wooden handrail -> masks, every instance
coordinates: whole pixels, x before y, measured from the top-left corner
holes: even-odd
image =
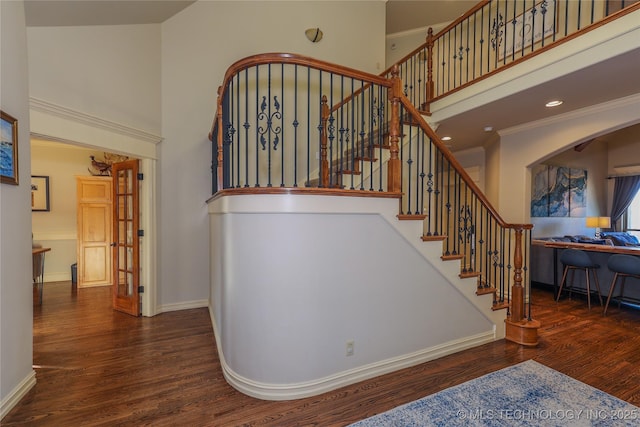
[[[238,60],[229,67],[226,72],[221,86],[224,91],[232,77],[245,69],[259,65],[272,64],[285,64],[300,65],[341,75],[345,77],[362,80],[370,84],[376,84],[387,87],[391,86],[390,80],[379,75],[372,74],[344,66],[302,55],[290,53],[265,53],[251,56]],[[214,121],[211,128],[210,140],[216,125]],[[218,96],[222,97],[225,93],[219,93]],[[347,102],[350,98],[343,101]]]
[[[481,203],[496,220],[501,227],[512,229],[533,229],[533,224],[511,224],[506,222],[498,213],[488,200],[484,194],[474,182],[454,156],[446,147],[440,138],[431,128],[426,122],[420,113],[407,98],[404,94],[400,93],[399,100],[407,111],[420,127],[432,141],[437,148],[460,176],[465,183],[476,195]]]

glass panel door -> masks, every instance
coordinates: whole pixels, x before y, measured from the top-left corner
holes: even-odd
[[[113,260],[114,270],[113,293],[113,309],[137,316],[141,313],[139,302],[139,238],[138,234],[139,224],[138,181],[138,160],[132,160],[118,163],[112,164],[114,212],[114,241],[112,245],[114,249]]]

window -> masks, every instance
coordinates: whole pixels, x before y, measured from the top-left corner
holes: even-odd
[[[636,236],[640,239],[640,190],[635,196],[632,202],[628,208],[626,214],[626,231]]]

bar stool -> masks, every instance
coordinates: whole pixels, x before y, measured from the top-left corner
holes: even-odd
[[[594,263],[585,251],[576,249],[565,249],[560,256],[560,261],[565,265],[562,279],[556,301],[559,300],[569,269],[572,273],[571,280],[571,284],[569,287],[569,298],[571,298],[571,293],[573,286],[573,281],[575,274],[575,270],[585,270],[588,306],[591,310],[590,297],[591,290],[590,285],[589,272],[591,271],[595,279],[596,287],[600,301],[600,305],[602,305],[602,299],[596,270],[601,267],[598,264]]]
[[[608,266],[609,270],[615,273],[611,285],[606,304],[604,308],[603,315],[606,315],[607,309],[617,282],[618,277],[622,277],[621,284],[621,289],[619,298],[623,298],[625,278],[630,277],[634,277],[640,280],[640,257],[630,255],[618,254],[614,254],[609,257],[608,262]]]

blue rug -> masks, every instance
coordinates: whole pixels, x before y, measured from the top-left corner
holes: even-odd
[[[565,375],[532,360],[524,362],[489,374],[355,423],[351,427],[461,426],[640,426],[640,408]]]

